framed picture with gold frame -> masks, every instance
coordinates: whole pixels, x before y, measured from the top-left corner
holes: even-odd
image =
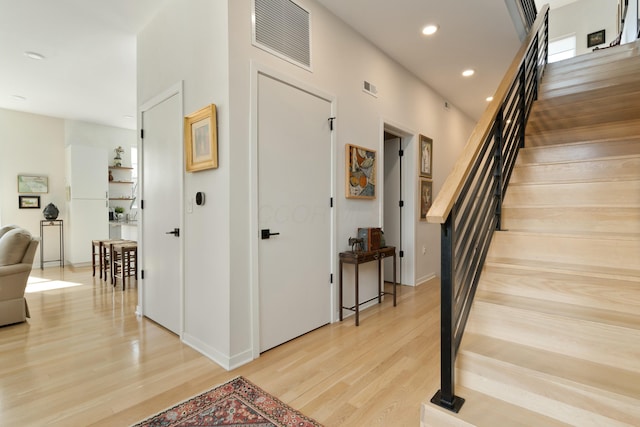
[[[217,121],[216,118],[216,106],[212,104],[189,115],[184,118],[184,136],[186,167],[186,172],[193,172],[216,168],[218,167]]]
[[[375,199],[376,193],[376,151],[355,145],[346,144],[346,198],[367,199]]]

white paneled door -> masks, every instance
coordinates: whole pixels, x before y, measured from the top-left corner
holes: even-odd
[[[331,102],[299,88],[260,73],[258,80],[258,121],[259,251],[260,351],[267,350],[330,322],[331,298],[330,270],[331,214],[330,202],[331,188],[331,137],[328,119],[331,115]]]
[[[144,273],[142,296],[142,306],[143,314],[176,334],[181,334],[181,303],[182,275],[180,222],[182,173],[182,103],[180,94],[175,94],[143,111],[142,120],[144,135],[142,142],[142,200],[144,204],[142,212],[142,266]]]

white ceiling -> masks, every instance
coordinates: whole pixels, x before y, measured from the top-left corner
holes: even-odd
[[[131,129],[136,128],[136,34],[168,0],[0,0],[0,107],[56,117],[73,119]],[[441,94],[443,98],[477,120],[486,107],[485,99],[495,89],[519,46],[519,41],[503,0],[471,0],[441,1],[429,0],[317,0]],[[419,33],[426,23],[437,23],[440,27],[439,32],[427,39]],[[36,61],[25,56],[24,51],[34,51],[45,55],[45,60]],[[460,74],[465,68],[474,68],[477,75],[464,80]],[[26,99],[14,99],[16,95]]]

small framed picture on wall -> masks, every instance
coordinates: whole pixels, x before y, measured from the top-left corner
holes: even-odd
[[[419,147],[420,151],[419,155],[420,163],[420,176],[428,178],[432,178],[432,148],[433,140],[421,134],[419,137],[420,142]]]
[[[421,177],[419,180],[419,186],[420,198],[419,202],[420,210],[420,221],[427,221],[427,214],[432,204],[433,198],[433,191],[432,180],[426,179]]]

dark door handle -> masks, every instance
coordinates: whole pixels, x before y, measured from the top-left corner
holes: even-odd
[[[174,228],[174,230],[172,231],[167,232],[164,234],[172,234],[176,237],[178,237],[180,236],[180,232],[179,228]]]
[[[270,230],[271,229],[262,229],[261,232],[261,238],[264,239],[269,239],[271,235],[272,236],[278,235],[280,234],[279,232],[275,233],[271,233]]]

